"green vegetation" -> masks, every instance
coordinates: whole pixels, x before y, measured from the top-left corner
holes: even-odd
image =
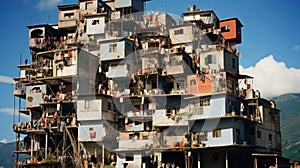
[[[288,95],[283,95],[278,97],[274,99],[277,104],[277,108],[281,110],[281,127],[282,147],[282,155],[293,160],[297,160],[300,161],[300,128],[299,130],[300,124],[300,94],[286,94]]]

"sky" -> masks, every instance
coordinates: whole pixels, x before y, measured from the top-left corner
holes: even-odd
[[[146,10],[150,11],[152,10],[166,12],[177,15],[187,11],[189,6],[195,4],[200,10],[214,10],[220,20],[230,18],[238,18],[244,26],[242,30],[242,43],[237,46],[241,54],[240,59],[240,73],[249,75],[254,77],[254,89],[258,89],[263,97],[268,98],[288,93],[300,93],[300,33],[299,29],[300,25],[300,1],[290,0],[281,1],[261,0],[201,0],[153,0],[146,3]],[[12,130],[12,123],[18,119],[13,117],[14,111],[14,102],[16,107],[18,107],[18,101],[14,101],[13,90],[13,78],[19,76],[19,70],[16,66],[26,59],[30,59],[30,52],[28,48],[28,30],[26,26],[37,24],[51,23],[57,23],[57,5],[70,4],[77,3],[77,0],[11,0],[7,1],[1,1],[0,10],[1,29],[0,34],[1,40],[1,48],[0,77],[0,142],[10,142],[15,140],[15,135]],[[26,116],[21,116],[21,120],[26,120]],[[20,107],[24,107],[23,103]]]

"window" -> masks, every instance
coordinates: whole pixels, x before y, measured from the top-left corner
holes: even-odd
[[[139,135],[141,134],[138,133],[130,133],[129,135],[129,139],[132,140],[138,140],[139,139]]]
[[[211,17],[211,13],[207,13],[205,14],[201,14],[200,17]]]
[[[43,92],[42,91],[40,87],[34,87],[30,90],[30,94],[39,93]]]
[[[241,136],[240,129],[236,128],[236,139],[237,143],[241,143],[242,139],[241,141]]]
[[[221,27],[221,31],[224,32],[229,32],[230,30],[230,26],[228,25],[226,26]]]
[[[179,108],[170,108],[166,109],[166,116],[171,117],[169,116],[174,116],[179,112]]]
[[[146,134],[142,136],[143,141],[144,140],[148,140],[148,134],[147,136]]]
[[[210,54],[208,55],[207,55],[205,59],[205,63],[206,65],[211,64],[216,64],[216,55],[212,55]]]
[[[93,2],[88,2],[85,4],[86,10],[94,9],[93,8]]]
[[[184,30],[182,29],[177,29],[179,30],[174,30],[174,34],[177,35],[185,33],[184,32]]]
[[[89,109],[90,108],[90,104],[91,100],[84,100],[84,109]]]
[[[134,161],[134,157],[132,156],[126,156],[125,160],[128,161]]]
[[[272,142],[272,134],[269,134],[269,141]]]
[[[69,18],[74,17],[75,14],[73,12],[71,13],[65,13],[64,16],[65,18]]]
[[[135,134],[129,134],[129,139],[133,139],[134,135]]]
[[[197,115],[203,115],[204,113],[204,111],[202,107],[198,107],[194,108],[194,114]]]
[[[221,136],[221,129],[214,129],[213,132],[213,138],[220,138]]]
[[[92,25],[99,25],[100,21],[99,23],[99,20],[92,20]]]
[[[108,102],[107,110],[112,111],[113,111],[113,106],[112,102]]]
[[[232,58],[232,68],[233,68],[237,67],[235,66],[236,62],[235,58]]]
[[[109,51],[110,53],[117,52],[117,44],[109,44]]]
[[[262,136],[261,131],[257,131],[257,138],[262,138]]]
[[[254,135],[255,133],[255,129],[256,128],[252,127],[250,129],[250,135]]]
[[[190,85],[196,85],[196,81],[197,80],[194,79],[190,80]]]

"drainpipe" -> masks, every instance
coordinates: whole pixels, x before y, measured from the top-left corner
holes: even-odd
[[[102,144],[102,159],[103,167],[105,167],[104,160],[105,162],[105,155],[104,151],[105,153],[104,146],[104,141]]]
[[[229,152],[225,151],[225,160],[226,158],[225,163],[225,167],[228,168],[228,153]]]
[[[200,153],[198,150],[198,168],[201,168]]]

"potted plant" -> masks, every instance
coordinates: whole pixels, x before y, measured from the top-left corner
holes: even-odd
[[[54,154],[52,153],[48,153],[47,157],[45,158],[45,162],[55,162],[56,160],[56,158]]]

